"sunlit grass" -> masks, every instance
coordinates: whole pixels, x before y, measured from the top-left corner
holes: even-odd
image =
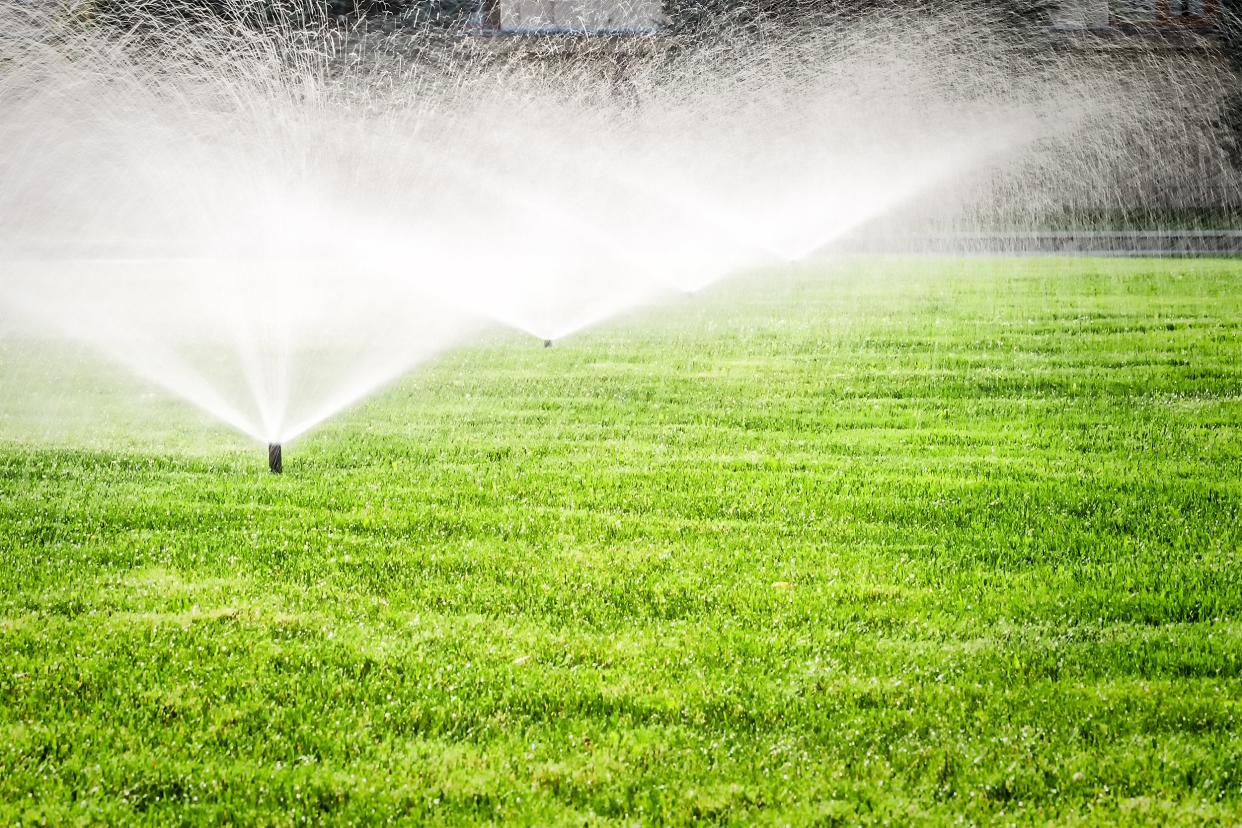
[[[285,476],[266,475],[264,450],[104,374],[15,347],[4,352],[0,498],[0,822],[330,822],[593,821],[784,823],[988,819],[1230,823],[1242,812],[1242,261],[985,260],[862,260],[745,280],[544,348],[508,333],[442,359],[287,449]]]

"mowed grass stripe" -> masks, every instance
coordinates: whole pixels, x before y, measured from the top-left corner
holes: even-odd
[[[1242,816],[1242,263],[1228,260],[860,259],[753,276],[565,340],[552,349],[508,333],[446,356],[286,449],[287,474],[267,476],[261,452],[173,403],[141,397],[102,367],[15,348],[0,354],[0,369],[23,383],[0,414],[0,820],[62,823],[371,822],[682,823],[705,819],[740,824],[983,821],[1222,824]]]

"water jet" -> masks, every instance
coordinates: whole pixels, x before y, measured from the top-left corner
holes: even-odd
[[[959,14],[842,13],[840,24],[771,37],[708,28],[692,43],[627,58],[625,102],[612,93],[617,80],[585,51],[521,64],[429,39],[414,57],[370,49],[342,63],[334,21],[314,17],[296,25],[161,16],[144,25],[63,26],[47,4],[0,0],[0,19],[30,22],[0,42],[0,144],[15,150],[0,155],[0,324],[18,315],[37,333],[80,343],[256,440],[293,439],[365,399],[415,366],[500,322],[554,346],[537,332],[569,335],[646,304],[696,296],[727,276],[788,266],[854,236],[1042,225],[1129,204],[1139,217],[1201,204],[1236,204],[1242,191],[1220,144],[1218,101],[1238,80],[1211,61],[1155,52],[1130,61],[1067,49],[994,37],[1005,23],[974,0]],[[269,443],[269,468],[281,473],[281,443]],[[217,4],[242,10],[250,0]]]

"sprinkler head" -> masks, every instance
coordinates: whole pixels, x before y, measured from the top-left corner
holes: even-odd
[[[272,474],[279,474],[283,472],[282,451],[282,446],[278,443],[270,443],[268,446],[268,452],[269,468]]]
[[[547,348],[551,348],[553,344],[553,340],[549,339],[545,339],[544,342],[544,347]]]

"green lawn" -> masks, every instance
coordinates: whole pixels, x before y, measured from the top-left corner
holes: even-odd
[[[0,824],[377,822],[684,823],[702,819],[740,824],[964,821],[1242,823],[1242,260],[869,259],[747,278],[543,348],[536,341],[504,333],[417,370],[399,385],[285,449],[286,475],[268,476],[264,450],[106,371],[62,366],[10,345],[0,358]]]

